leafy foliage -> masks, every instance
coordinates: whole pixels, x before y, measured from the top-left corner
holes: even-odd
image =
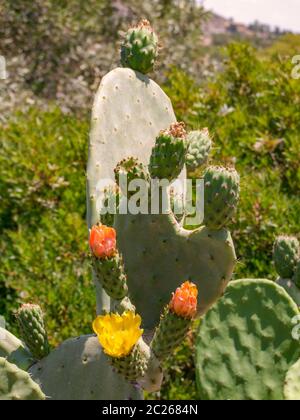
[[[41,113],[37,110],[32,110],[26,114],[19,114],[6,126],[2,126],[0,132],[0,189],[1,193],[0,226],[1,235],[0,246],[1,263],[0,268],[0,283],[7,286],[7,293],[19,295],[17,299],[4,309],[9,310],[17,307],[20,300],[39,303],[46,311],[52,343],[56,343],[62,339],[81,332],[89,332],[94,306],[94,292],[90,277],[90,271],[87,256],[88,251],[85,219],[85,169],[86,139],[88,128],[87,122],[66,116],[57,109],[51,112]],[[15,324],[10,311],[6,316],[13,330]]]

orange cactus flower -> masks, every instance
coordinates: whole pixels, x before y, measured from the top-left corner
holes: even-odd
[[[188,281],[187,281],[180,286],[180,287],[176,289],[175,293],[173,293],[171,301],[169,305],[169,309],[178,316],[191,319],[196,315],[197,311],[197,304],[198,290],[196,285]]]
[[[101,259],[105,258],[109,258],[115,255],[116,251],[116,233],[115,229],[106,226],[101,224],[97,225],[94,225],[91,230],[90,233],[89,243],[91,250],[95,257]]]

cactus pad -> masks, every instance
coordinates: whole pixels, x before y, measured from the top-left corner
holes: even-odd
[[[205,164],[208,160],[212,145],[212,143],[208,129],[202,129],[204,130],[190,131],[187,137],[188,150],[186,158],[186,163],[188,175],[193,177],[200,176],[201,167]]]
[[[197,343],[196,369],[197,373],[197,382],[200,398],[212,400],[262,400],[283,399],[283,384],[288,369],[299,359],[300,353],[299,343],[292,338],[292,319],[299,314],[297,307],[283,288],[268,280],[239,280],[229,285],[224,296],[205,316],[200,326]]]
[[[140,394],[134,387],[129,385],[121,376],[114,372],[100,346],[97,337],[93,336],[83,336],[77,338],[68,340],[55,350],[46,358],[39,362],[30,369],[33,379],[37,382],[41,384],[43,390],[50,399],[57,400],[107,400],[130,399],[140,399]]]
[[[239,199],[239,176],[235,169],[231,168],[227,169],[222,167],[208,167],[204,174],[205,196],[204,224],[211,229],[220,229],[228,223],[235,213]]]
[[[10,363],[4,358],[0,357],[0,400],[44,400],[45,396],[42,392],[39,387],[30,377],[28,373],[20,369],[15,365]]]
[[[175,117],[170,100],[156,83],[147,77],[128,68],[117,68],[103,78],[95,99],[92,116],[92,124],[89,149],[89,158],[87,171],[88,203],[88,217],[90,226],[97,223],[102,202],[97,200],[109,185],[103,185],[103,181],[107,180],[114,184],[115,179],[114,170],[119,162],[130,157],[136,158],[146,166],[149,162],[149,157],[157,135],[161,130],[165,129],[175,122]]]
[[[21,369],[27,371],[30,366],[34,363],[33,357],[29,351],[25,348],[23,343],[16,337],[5,329],[0,327],[0,357],[6,358],[9,362],[15,364]]]
[[[274,246],[273,255],[275,266],[277,272],[282,278],[289,279],[293,277],[298,259],[299,259],[299,243],[297,239],[298,238],[285,236],[279,236],[275,242]]]
[[[298,360],[289,370],[286,376],[284,388],[284,396],[286,400],[293,400],[295,401],[300,400],[300,360]]]
[[[142,316],[144,328],[152,330],[158,324],[162,310],[170,298],[172,292],[186,280],[190,280],[197,285],[199,291],[198,314],[203,315],[223,293],[228,282],[231,278],[235,264],[236,257],[230,233],[226,230],[212,231],[206,228],[202,228],[192,231],[181,228],[172,214],[126,216],[117,214],[115,227],[118,233],[118,245],[123,256],[127,274],[130,294],[139,314]]]

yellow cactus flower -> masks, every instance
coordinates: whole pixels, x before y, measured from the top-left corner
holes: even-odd
[[[93,323],[93,330],[97,335],[100,343],[103,348],[105,353],[110,356],[116,358],[126,357],[131,351],[143,333],[143,329],[140,329],[141,321],[141,317],[133,312],[127,311],[121,315],[117,314],[107,314],[96,318]]]

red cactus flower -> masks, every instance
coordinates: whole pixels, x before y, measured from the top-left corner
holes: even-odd
[[[116,252],[116,233],[115,229],[106,226],[101,224],[97,225],[94,225],[91,230],[90,233],[89,243],[91,250],[95,257],[100,259],[112,257]]]
[[[169,309],[176,314],[181,317],[192,319],[196,315],[197,311],[197,304],[198,290],[196,285],[188,281],[187,281],[180,286],[180,287],[176,289],[175,293],[173,293],[171,301],[169,305]]]

